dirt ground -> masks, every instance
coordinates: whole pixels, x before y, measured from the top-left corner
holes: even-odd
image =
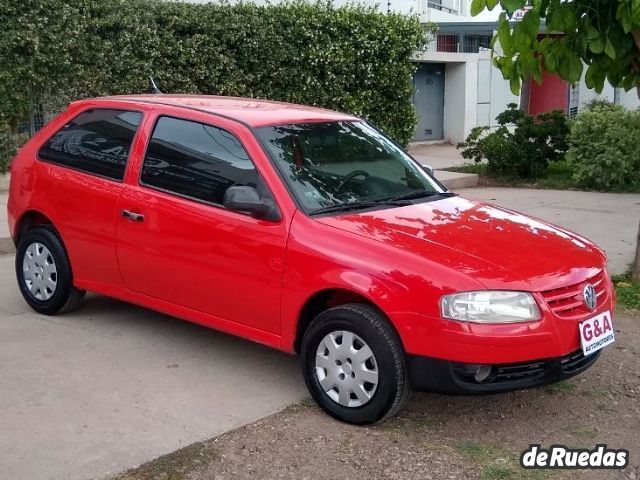
[[[487,396],[461,397],[414,393],[407,408],[400,416],[373,427],[354,427],[332,420],[309,401],[293,406],[278,414],[208,441],[196,444],[158,459],[121,475],[118,480],[160,479],[173,480],[267,479],[328,480],[359,478],[382,479],[575,479],[640,479],[640,313],[619,314],[615,317],[616,343],[605,350],[599,361],[588,371],[568,381],[539,389]],[[621,471],[589,470],[550,471],[524,470],[519,466],[519,454],[532,443],[540,443],[544,447],[557,444],[590,449],[603,442],[610,448],[627,448],[630,453],[630,466]]]

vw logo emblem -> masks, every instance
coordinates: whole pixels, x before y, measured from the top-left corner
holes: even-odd
[[[583,299],[585,304],[590,310],[594,310],[596,308],[597,300],[597,296],[596,291],[594,286],[590,284],[585,286],[583,293]]]

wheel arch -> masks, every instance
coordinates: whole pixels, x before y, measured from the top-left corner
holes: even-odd
[[[293,351],[298,354],[300,353],[302,339],[306,330],[314,319],[321,313],[327,309],[346,304],[355,303],[365,304],[374,308],[382,314],[388,321],[390,326],[396,333],[401,338],[397,329],[393,322],[381,307],[372,299],[368,296],[355,290],[343,287],[334,287],[332,288],[327,288],[317,291],[308,297],[302,306],[297,317],[293,347]]]
[[[36,209],[31,209],[24,212],[18,219],[14,228],[13,239],[15,245],[17,246],[24,235],[27,231],[36,226],[45,225],[49,225],[55,229],[59,234],[59,231],[49,216],[41,211]]]

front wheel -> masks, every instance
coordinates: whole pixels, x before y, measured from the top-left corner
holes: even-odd
[[[361,425],[370,424],[383,420],[399,412],[407,401],[410,390],[410,383],[404,353],[400,339],[385,317],[373,307],[361,304],[348,304],[329,309],[317,316],[305,333],[302,342],[303,375],[308,388],[314,399],[324,411],[335,418],[349,423]]]
[[[73,285],[71,268],[66,251],[58,234],[51,226],[39,226],[28,231],[20,241],[16,251],[15,267],[17,279],[21,293],[28,304],[37,312],[48,315],[52,315],[72,311],[78,308],[85,295],[84,291],[76,289]]]

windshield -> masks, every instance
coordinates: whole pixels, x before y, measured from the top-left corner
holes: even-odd
[[[339,208],[373,203],[389,201],[402,197],[427,197],[444,191],[427,173],[390,140],[365,122],[340,122],[297,124],[257,128],[257,132],[302,208],[308,213],[330,209],[335,206]]]

